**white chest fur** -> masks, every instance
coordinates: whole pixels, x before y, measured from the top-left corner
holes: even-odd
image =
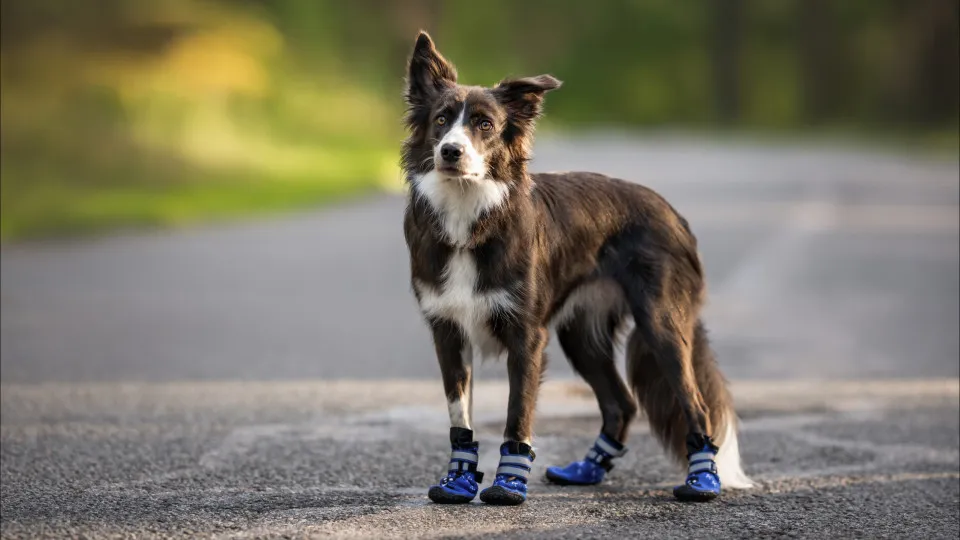
[[[472,346],[479,350],[480,354],[486,356],[497,356],[502,350],[502,346],[496,338],[491,335],[488,324],[491,316],[497,313],[511,313],[516,307],[513,298],[507,291],[501,290],[477,292],[476,288],[478,274],[474,256],[467,250],[457,250],[450,256],[444,271],[442,284],[439,289],[416,279],[414,283],[419,295],[421,311],[428,317],[434,317],[454,322],[460,327]]]
[[[503,204],[509,192],[509,186],[505,183],[489,179],[471,180],[460,180],[445,178],[434,170],[426,174],[414,178],[416,196],[425,198],[437,213],[444,233],[449,241],[457,246],[465,246],[469,242],[473,225],[483,213]]]

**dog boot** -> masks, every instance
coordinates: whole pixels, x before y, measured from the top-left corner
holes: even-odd
[[[549,467],[546,472],[547,479],[554,483],[561,485],[589,485],[596,484],[602,481],[606,473],[613,468],[612,460],[625,454],[627,450],[622,444],[601,433],[596,440],[584,459],[571,463],[565,467]]]
[[[459,504],[468,503],[474,499],[478,491],[478,484],[483,480],[483,474],[477,470],[478,458],[478,442],[473,441],[473,431],[468,429],[452,427],[450,433],[452,451],[447,475],[440,480],[439,484],[431,486],[428,492],[428,497],[434,502],[440,504]]]
[[[509,441],[502,444],[500,450],[501,455],[495,479],[493,485],[483,490],[480,494],[481,501],[495,505],[517,505],[522,503],[526,500],[527,490],[527,481],[529,477],[535,455],[529,444]]]
[[[715,457],[719,448],[713,444],[709,436],[702,436],[690,433],[687,438],[688,461],[689,465],[687,478],[684,484],[673,489],[677,500],[693,502],[704,502],[709,501],[719,496],[721,492],[721,485],[715,461]]]

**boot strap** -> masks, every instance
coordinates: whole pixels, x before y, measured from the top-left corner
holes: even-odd
[[[473,473],[478,483],[482,482],[483,478],[483,473],[477,470],[478,464],[478,453],[460,449],[453,449],[451,453],[448,472],[454,473],[461,472],[469,472]]]
[[[497,471],[497,475],[505,475],[520,478],[525,481],[528,479],[532,466],[532,458],[527,455],[501,455],[499,465]]]

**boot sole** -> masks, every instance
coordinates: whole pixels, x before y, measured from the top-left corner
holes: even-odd
[[[472,501],[473,497],[463,495],[459,495],[450,493],[439,486],[434,486],[429,489],[428,494],[429,499],[437,504],[466,504]]]
[[[693,490],[685,490],[675,489],[673,493],[676,499],[682,502],[708,502],[717,498],[720,494],[709,492],[701,492]]]
[[[492,486],[480,493],[480,500],[486,504],[510,506],[522,504],[526,500],[525,496],[505,489],[499,486]]]

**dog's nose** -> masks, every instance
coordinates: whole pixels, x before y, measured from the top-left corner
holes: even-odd
[[[440,152],[442,157],[445,161],[452,162],[458,161],[463,154],[463,146],[456,144],[451,144],[450,143],[442,145]]]

